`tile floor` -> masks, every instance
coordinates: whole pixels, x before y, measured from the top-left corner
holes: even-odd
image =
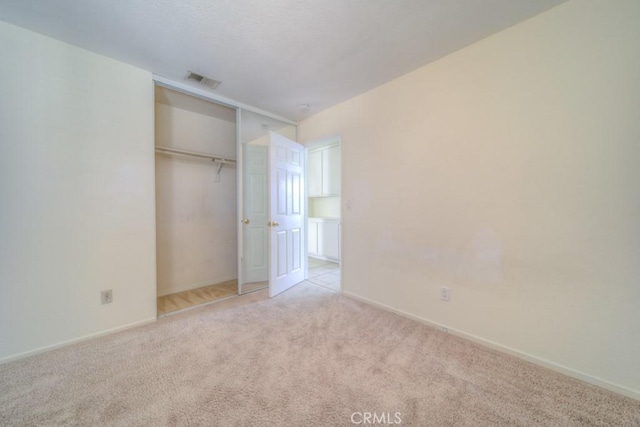
[[[317,259],[309,257],[308,261],[309,269],[308,281],[316,285],[338,292],[341,290],[340,275],[340,267],[339,263]]]

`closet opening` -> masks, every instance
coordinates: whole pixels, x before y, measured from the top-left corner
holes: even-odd
[[[155,131],[157,272],[158,317],[196,306],[238,295],[237,230],[237,211],[236,200],[238,192],[236,169],[236,109],[159,86],[155,86]]]
[[[307,144],[308,218],[307,226],[308,240],[308,281],[317,285],[337,292],[341,291],[342,230],[341,217],[341,176],[342,172],[341,149],[341,137],[336,137],[316,142]]]

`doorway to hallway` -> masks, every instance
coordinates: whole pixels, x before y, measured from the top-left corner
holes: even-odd
[[[341,277],[340,264],[337,262],[325,260],[309,257],[308,262],[308,281],[316,285],[329,289],[333,291],[340,292],[341,288]]]

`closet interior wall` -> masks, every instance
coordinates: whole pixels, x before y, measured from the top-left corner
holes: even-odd
[[[158,297],[236,279],[237,279],[237,258],[236,199],[237,189],[236,166],[224,164],[217,177],[218,167],[210,160],[194,157],[156,153],[157,274]],[[209,154],[232,159],[236,159],[236,111],[230,108],[164,88],[155,86],[155,146]]]

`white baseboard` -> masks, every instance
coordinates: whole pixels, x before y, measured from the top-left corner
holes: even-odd
[[[342,291],[344,295],[367,304],[375,306],[402,316],[439,329],[446,328],[447,332],[452,334],[479,344],[519,358],[591,384],[628,397],[633,399],[640,400],[640,391],[635,390],[609,382],[600,378],[578,371],[556,363],[497,343],[459,330],[454,329],[434,321],[411,314],[360,296],[350,292]]]
[[[10,362],[53,350],[64,347],[81,342],[123,331],[129,329],[155,322],[158,318],[155,317],[136,322],[110,329],[92,334],[87,335],[48,346],[37,348],[37,349],[21,353],[0,359],[0,364],[4,364]]]

